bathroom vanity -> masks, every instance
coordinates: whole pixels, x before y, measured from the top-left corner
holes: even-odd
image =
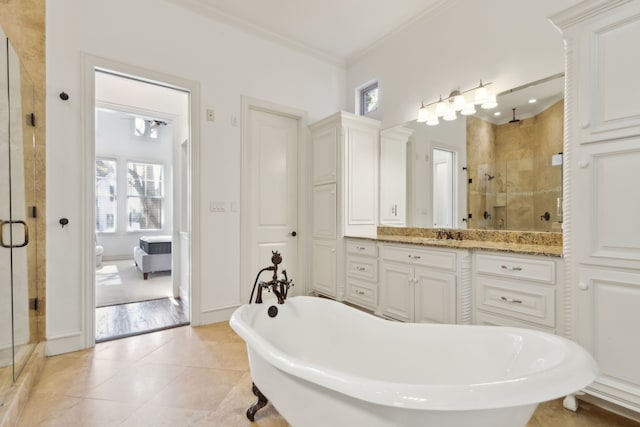
[[[462,240],[423,236],[439,230],[381,227],[376,238],[346,238],[346,250],[345,301],[373,312],[382,317],[402,322],[498,325],[522,327],[560,334],[563,329],[563,303],[565,295],[562,279],[564,272],[561,250],[561,240],[557,234],[528,233],[551,241],[526,244],[500,241],[464,240],[463,235],[468,237],[472,231],[460,231]],[[500,237],[521,238],[528,234],[499,232]],[[451,232],[450,236],[456,236],[458,232]]]

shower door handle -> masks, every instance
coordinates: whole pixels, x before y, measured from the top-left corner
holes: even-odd
[[[0,246],[6,248],[18,248],[23,247],[27,245],[29,241],[28,230],[28,226],[24,221],[20,220],[14,220],[6,221],[0,220]],[[21,244],[12,244],[12,242],[5,244],[4,237],[4,226],[8,224],[11,226],[13,224],[22,224],[24,228],[24,242]]]

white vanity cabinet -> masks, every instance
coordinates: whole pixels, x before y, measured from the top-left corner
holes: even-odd
[[[466,251],[429,248],[428,249],[413,245],[380,244],[380,277],[379,286],[380,298],[377,314],[388,318],[406,322],[451,323],[458,323],[462,313],[460,307],[464,306],[463,295],[458,289],[461,259],[469,255]]]
[[[599,365],[600,377],[586,390],[589,394],[640,413],[640,333],[640,223],[637,216],[640,211],[640,187],[637,183],[637,171],[640,164],[640,62],[637,54],[640,37],[640,1],[593,0],[583,2],[552,17],[552,22],[562,31],[566,46],[565,151],[564,220],[567,281],[571,291],[571,304],[567,304],[566,317],[572,321],[566,333],[591,352]]]
[[[312,290],[317,293],[340,300],[345,299],[345,235],[370,237],[375,236],[378,222],[378,167],[380,122],[375,120],[344,112],[340,112],[311,125],[312,181]]]
[[[560,282],[562,271],[562,260],[544,256],[534,256],[514,255],[498,253],[476,252],[473,256],[473,320],[477,324],[511,326],[531,328],[556,333],[561,309],[557,301],[562,295]]]
[[[377,242],[358,239],[348,239],[346,241],[346,293],[345,300],[353,304],[373,311],[377,308],[378,300],[378,256]]]

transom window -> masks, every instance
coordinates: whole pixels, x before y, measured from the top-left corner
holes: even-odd
[[[379,105],[378,88],[378,83],[374,81],[374,83],[360,90],[360,97],[361,115],[365,115],[369,113],[377,110]]]
[[[127,162],[127,176],[128,180],[127,193],[127,205],[128,227],[128,231],[143,230],[153,230],[162,229],[164,196],[164,179],[163,166],[159,164],[132,162]]]

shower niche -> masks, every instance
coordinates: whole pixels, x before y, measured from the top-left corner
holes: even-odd
[[[0,27],[0,408],[4,402],[34,349],[39,337],[37,326],[36,243],[29,236],[35,236],[36,226],[35,179],[36,175],[35,154],[34,86],[6,35]]]

